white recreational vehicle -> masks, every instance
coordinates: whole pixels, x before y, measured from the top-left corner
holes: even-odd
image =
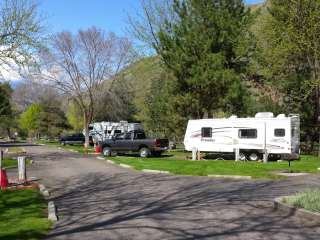
[[[290,115],[286,117],[283,113],[274,118],[273,113],[257,113],[254,118],[238,118],[234,115],[229,118],[191,120],[189,120],[184,140],[185,149],[188,151],[194,151],[218,153],[225,154],[238,152],[240,160],[254,160],[262,159],[264,153],[268,154],[269,158],[278,159],[298,159],[300,151],[300,121],[298,115]]]
[[[89,126],[89,134],[93,139],[95,143],[109,139],[118,134],[119,134],[134,130],[139,130],[143,129],[142,125],[139,123],[129,123],[126,121],[121,121],[119,122],[99,122],[91,123]]]

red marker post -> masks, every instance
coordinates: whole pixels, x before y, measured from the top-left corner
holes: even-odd
[[[4,169],[2,169],[3,152],[3,151],[4,150],[0,150],[0,181],[1,189],[4,190],[8,187],[8,180],[6,172]]]

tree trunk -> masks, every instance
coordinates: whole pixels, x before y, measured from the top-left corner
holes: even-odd
[[[320,70],[319,62],[317,58],[315,58],[314,71],[313,75],[314,79],[317,84],[316,89],[316,101],[317,117],[316,121],[318,126],[318,157],[320,157],[320,87],[318,81],[320,78],[319,74]]]
[[[8,140],[11,140],[11,132],[9,127],[5,130],[7,130],[7,136]]]
[[[84,147],[87,148],[89,147],[89,126],[88,119],[86,114],[84,114],[84,130],[85,140]]]

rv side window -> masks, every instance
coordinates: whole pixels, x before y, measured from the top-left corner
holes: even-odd
[[[252,139],[257,138],[257,129],[239,129],[239,138],[243,138]]]
[[[204,137],[212,137],[212,128],[204,127],[206,128],[202,128],[201,131],[201,136]]]
[[[284,137],[285,135],[285,129],[274,129],[274,136],[277,137]]]

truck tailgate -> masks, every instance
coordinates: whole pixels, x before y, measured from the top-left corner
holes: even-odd
[[[167,139],[156,139],[157,146],[160,147],[168,147],[169,145],[169,140]]]

